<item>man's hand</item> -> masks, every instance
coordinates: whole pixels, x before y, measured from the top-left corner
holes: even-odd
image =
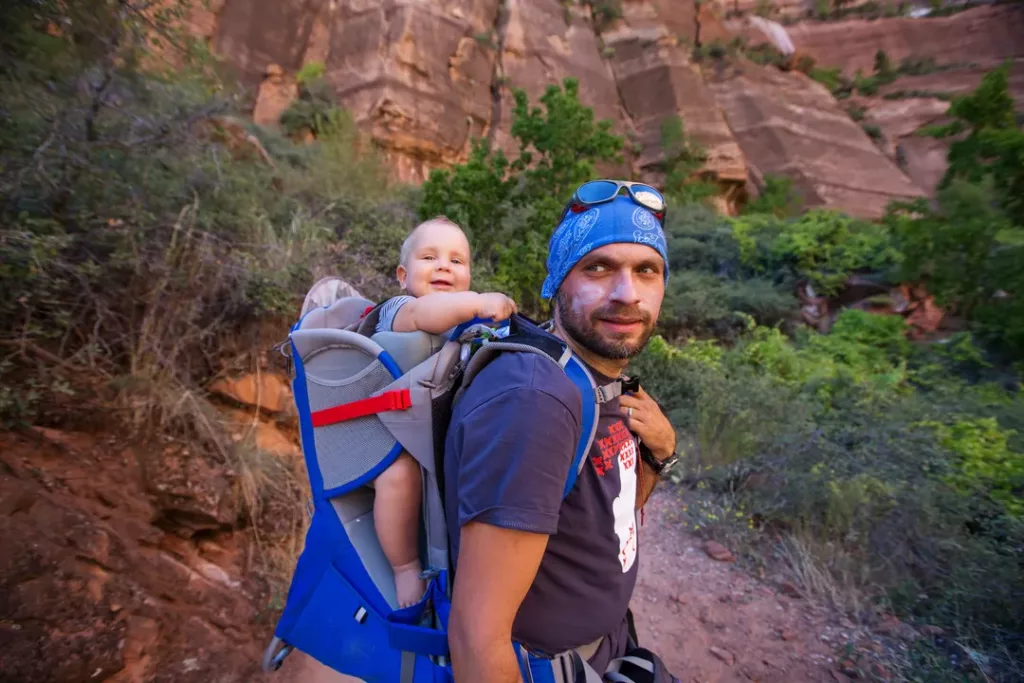
[[[456,683],[521,683],[521,674],[512,644],[512,626],[520,605],[535,577],[548,541],[547,535],[507,529],[472,521],[461,529],[458,569],[455,575],[454,597],[449,625],[449,642],[454,676]]]
[[[490,319],[496,322],[502,321],[507,319],[513,314],[517,312],[517,306],[514,300],[501,293],[483,293],[478,296],[477,318],[486,319]]]
[[[637,392],[632,395],[623,394],[620,398],[620,407],[623,414],[627,419],[627,425],[647,446],[658,460],[668,459],[676,449],[676,434],[670,422],[657,404],[641,387]]]

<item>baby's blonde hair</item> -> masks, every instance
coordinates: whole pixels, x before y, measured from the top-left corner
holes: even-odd
[[[401,247],[399,263],[404,266],[415,242],[414,238],[417,232],[423,227],[432,223],[440,223],[449,225],[457,229],[465,234],[461,227],[456,223],[446,216],[439,214],[422,222],[413,228],[403,242]]]

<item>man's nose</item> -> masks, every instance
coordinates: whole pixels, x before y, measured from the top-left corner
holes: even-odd
[[[613,302],[629,305],[634,305],[640,302],[639,290],[636,285],[632,271],[619,271],[616,279],[613,283],[613,287],[610,297]]]

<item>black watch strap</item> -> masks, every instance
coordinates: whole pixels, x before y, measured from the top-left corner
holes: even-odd
[[[641,440],[639,448],[641,459],[648,464],[655,473],[660,475],[675,465],[678,460],[678,455],[675,451],[670,457],[660,461],[656,458],[651,450]]]

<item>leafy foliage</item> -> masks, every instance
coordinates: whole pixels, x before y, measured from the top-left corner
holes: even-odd
[[[1010,664],[1020,649],[1014,637],[1024,626],[1019,610],[1009,606],[1024,587],[1021,559],[1024,447],[1019,431],[1024,418],[1024,395],[991,383],[964,380],[962,373],[979,365],[977,350],[964,336],[950,346],[914,347],[905,340],[902,320],[853,310],[842,313],[828,335],[801,333],[789,338],[777,329],[754,324],[729,348],[712,341],[695,341],[676,347],[656,338],[630,368],[669,411],[687,458],[678,478],[712,495],[700,500],[700,529],[713,525],[716,539],[733,528],[770,530],[770,534],[748,536],[750,542],[772,547],[771,537],[781,534],[797,539],[825,569],[828,581],[903,612],[975,637],[992,662],[989,672]],[[739,510],[727,523],[711,510]]]
[[[768,174],[764,178],[765,186],[758,197],[754,200],[748,203],[744,209],[744,214],[768,214],[781,219],[795,216],[800,213],[803,207],[803,200],[798,190],[794,188],[792,178]]]
[[[664,156],[661,166],[664,176],[662,191],[674,204],[687,204],[701,201],[715,194],[717,190],[716,185],[699,177],[698,172],[707,160],[707,153],[703,148],[687,136],[682,118],[678,116],[672,116],[662,121],[661,134],[661,144]]]
[[[900,257],[890,246],[888,236],[883,227],[828,210],[814,209],[797,218],[781,219],[769,214],[752,214],[741,217],[734,222],[734,232],[739,243],[743,262],[757,271],[808,280],[818,292],[828,295],[836,293],[849,275],[861,271],[886,270]]]
[[[490,150],[484,141],[474,141],[469,161],[450,170],[435,170],[424,184],[418,213],[423,219],[443,213],[459,223],[471,237],[478,272],[486,283],[489,277],[494,285],[514,296],[522,310],[530,312],[545,311],[548,304],[538,297],[545,273],[546,247],[563,207],[579,184],[594,177],[596,162],[619,162],[623,139],[610,133],[612,121],[594,121],[593,111],[579,102],[579,81],[568,77],[561,87],[550,85],[540,99],[543,108],[530,106],[525,91],[516,90],[511,134],[519,143],[519,156],[510,162],[500,150]]]
[[[994,197],[1013,223],[1019,226],[1024,225],[1024,132],[1018,124],[1013,99],[1008,86],[1009,64],[989,72],[974,93],[954,98],[947,114],[955,120],[948,125],[923,129],[922,134],[945,137],[968,133],[964,138],[952,142],[949,155],[949,167],[941,185],[948,187],[956,178],[977,182],[990,177],[993,183]]]
[[[82,17],[72,14],[76,35],[50,35],[49,21],[61,25],[79,5],[53,5],[54,18],[37,21],[34,13],[18,26],[24,39],[1,76],[0,183],[0,284],[7,295],[0,304],[4,381],[28,399],[18,402],[18,420],[40,419],[27,410],[33,397],[66,380],[73,391],[87,377],[102,377],[113,391],[195,391],[220,369],[221,359],[265,319],[293,312],[313,277],[324,273],[330,260],[371,296],[380,295],[386,286],[379,273],[391,268],[412,213],[392,199],[382,164],[358,153],[355,130],[342,119],[315,144],[300,147],[230,116],[240,103],[229,84],[220,80],[207,54],[190,49],[174,28],[175,14],[145,22],[125,2],[95,5]],[[137,398],[128,402],[136,425],[158,418],[165,407]],[[155,57],[158,40],[178,61],[167,71]],[[352,246],[337,256],[329,246],[340,237]],[[55,356],[64,364],[39,366],[36,361]],[[57,391],[49,407],[66,405]]]

